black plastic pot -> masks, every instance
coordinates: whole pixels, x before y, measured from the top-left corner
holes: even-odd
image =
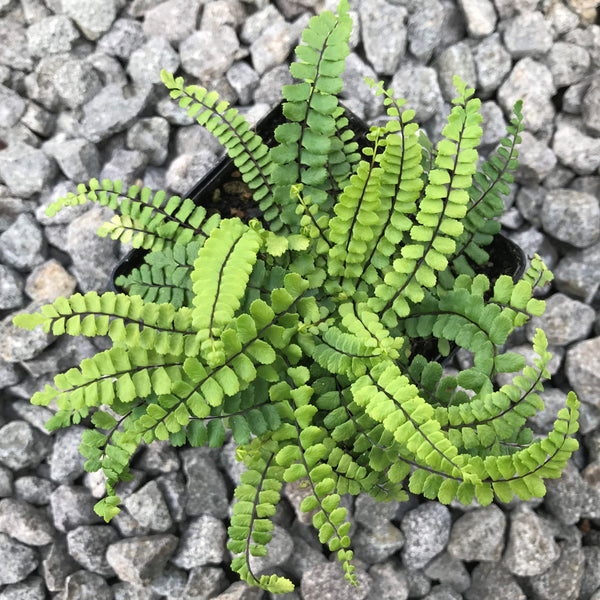
[[[227,182],[231,180],[236,170],[233,160],[226,156],[203,177],[196,184],[184,197],[188,197],[198,205],[204,206],[207,210],[215,212],[226,203],[226,196],[220,192]],[[272,109],[256,126],[256,130],[261,136],[266,145],[270,147],[274,145],[274,132],[277,126],[287,121],[282,112],[282,103]],[[127,254],[116,266],[112,273],[111,280],[113,291],[123,291],[115,283],[117,277],[129,274],[134,268],[138,268],[143,264],[145,255],[148,251],[141,249],[134,249]],[[346,107],[345,115],[348,119],[350,128],[354,131],[356,139],[359,143],[364,140],[370,128],[358,117]],[[258,208],[248,210],[249,214],[252,210],[257,213],[249,216],[259,216],[260,212]]]
[[[225,157],[201,179],[186,195],[197,204],[216,211],[221,203],[223,204],[222,194],[218,192],[231,180],[236,169],[232,159]],[[492,280],[503,274],[509,275],[516,281],[523,273],[525,269],[525,257],[520,247],[507,238],[501,235],[496,235],[492,243],[486,248],[490,255],[490,262],[492,266],[488,274]],[[282,104],[271,110],[258,124],[256,129],[268,146],[272,146],[274,141],[274,132],[277,126],[286,121],[282,113]],[[116,278],[121,275],[128,275],[134,268],[138,268],[143,264],[145,255],[148,251],[141,249],[134,249],[119,262],[112,273],[112,286],[115,291],[122,291],[115,283]],[[357,141],[361,143],[370,129],[364,122],[346,108],[346,115],[349,121],[349,126],[355,133]]]

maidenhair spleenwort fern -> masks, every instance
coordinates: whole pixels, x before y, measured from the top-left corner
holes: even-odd
[[[123,191],[120,182],[93,181],[49,207],[49,215],[68,205],[96,202],[112,207],[118,215],[99,232],[149,251],[142,266],[122,282],[129,294],[96,293],[60,298],[34,315],[17,315],[15,324],[60,335],[109,336],[113,346],[58,376],[31,400],[55,408],[48,429],[90,422],[80,448],[88,471],[103,470],[108,494],[95,508],[107,521],[118,512],[117,482],[129,479],[129,462],[140,444],[167,439],[174,445],[221,447],[230,429],[247,468],[236,491],[228,548],[236,555],[231,566],[246,582],[277,593],[294,588],[287,578],[253,571],[251,557],[266,553],[283,484],[301,481],[308,493],[300,508],[311,512],[321,542],[338,555],[347,579],[356,585],[342,495],[366,493],[381,501],[406,499],[406,489],[442,503],[526,499],[545,495],[544,478],[557,478],[576,446],[578,402],[572,392],[547,436],[533,441],[525,420],[545,407],[539,395],[550,358],[544,333],[538,329],[533,342],[535,366],[526,366],[523,356],[503,350],[509,334],[545,308],[533,292],[552,278],[538,256],[518,282],[503,274],[492,282],[474,269],[489,258],[485,248],[499,228],[497,221],[518,155],[522,119],[520,102],[499,150],[477,171],[477,148],[481,135],[480,103],[462,81],[456,79],[457,97],[440,141],[435,149],[413,121],[414,112],[380,83],[369,82],[386,106],[389,119],[384,127],[372,127],[361,156],[337,98],[352,25],[347,0],[341,0],[337,16],[328,11],[311,19],[290,71],[300,82],[283,87],[285,124],[276,127],[274,148],[268,148],[242,117],[214,94],[163,72],[164,83],[181,106],[223,143],[264,214],[263,222],[210,217],[191,201],[135,187]],[[473,353],[474,366],[453,376],[413,350],[415,341],[433,339],[444,356],[453,344]],[[512,385],[496,386],[495,374],[515,372]]]

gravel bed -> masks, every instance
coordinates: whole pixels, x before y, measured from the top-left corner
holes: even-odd
[[[110,212],[92,205],[66,210],[50,221],[44,214],[45,205],[90,177],[113,177],[182,194],[218,160],[219,147],[171,102],[159,82],[159,67],[182,70],[190,79],[216,90],[255,121],[279,99],[281,85],[289,82],[290,52],[312,13],[337,4],[330,0],[0,0],[0,505],[0,600],[155,600],[254,600],[271,595],[238,582],[229,570],[225,531],[239,468],[231,442],[218,451],[153,444],[134,457],[134,479],[122,488],[123,511],[107,526],[91,510],[102,493],[101,477],[85,473],[78,451],[82,427],[48,434],[43,425],[52,411],[28,404],[29,397],[55,374],[96,353],[102,342],[52,336],[13,328],[12,315],[76,291],[105,290],[121,250],[111,241],[93,235]],[[383,79],[405,98],[434,138],[453,98],[452,75],[457,73],[478,89],[485,118],[484,155],[498,144],[515,99],[523,98],[525,119],[521,165],[502,221],[506,232],[530,254],[540,253],[556,274],[544,315],[513,335],[511,345],[527,346],[537,325],[545,328],[555,356],[544,398],[547,410],[531,419],[531,428],[540,433],[551,424],[569,389],[574,389],[582,402],[580,447],[561,480],[548,482],[548,495],[543,501],[448,507],[413,497],[406,503],[375,504],[368,495],[348,499],[360,588],[346,588],[339,565],[327,555],[299,508],[303,490],[288,485],[278,511],[270,554],[254,566],[288,574],[298,585],[286,600],[404,600],[411,597],[432,600],[600,600],[600,25],[592,0],[351,0],[356,29],[345,75],[344,103],[371,123],[383,117],[382,106],[364,83],[364,75]]]

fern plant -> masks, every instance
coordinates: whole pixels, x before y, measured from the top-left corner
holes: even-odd
[[[544,408],[540,393],[550,357],[544,332],[538,330],[533,342],[536,366],[526,366],[523,356],[502,349],[510,333],[545,308],[532,293],[553,278],[537,255],[518,282],[504,274],[492,281],[475,270],[489,258],[486,248],[500,228],[496,220],[517,163],[522,118],[520,101],[498,151],[477,170],[481,115],[472,89],[456,78],[457,97],[439,143],[434,147],[413,120],[414,112],[381,83],[369,82],[390,116],[385,126],[371,128],[364,147],[359,148],[338,99],[352,24],[347,0],[340,1],[337,15],[327,11],[311,19],[290,71],[300,82],[283,87],[285,123],[275,129],[275,143],[270,149],[237,111],[213,93],[163,71],[162,78],[174,100],[222,142],[262,210],[263,220],[211,217],[191,201],[134,186],[125,191],[119,182],[93,180],[50,206],[48,215],[70,205],[94,202],[113,208],[118,215],[99,232],[148,251],[143,266],[121,281],[129,293],[77,294],[42,307],[40,313],[17,315],[15,324],[60,335],[109,336],[113,346],[60,375],[31,401],[57,409],[47,425],[50,430],[88,421],[80,448],[87,471],[104,471],[107,494],[94,509],[108,521],[118,512],[117,483],[128,479],[130,459],[141,444],[167,439],[174,445],[221,447],[230,429],[247,469],[236,489],[228,548],[235,554],[232,566],[246,582],[277,593],[294,589],[288,578],[253,572],[250,557],[265,555],[283,484],[303,480],[308,492],[300,510],[312,512],[319,538],[341,561],[347,580],[356,585],[342,495],[366,493],[381,501],[407,499],[406,489],[442,503],[523,499],[545,495],[544,478],[557,478],[576,446],[578,400],[572,392],[547,436],[533,440],[525,420]],[[421,340],[435,340],[442,356],[454,345],[472,352],[474,366],[452,376],[416,350]],[[510,385],[495,386],[496,373],[516,373]]]

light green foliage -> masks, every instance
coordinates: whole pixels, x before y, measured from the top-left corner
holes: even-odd
[[[321,542],[337,555],[350,582],[356,584],[345,509],[339,504],[342,494],[370,493],[376,500],[407,499],[406,489],[442,503],[523,499],[545,495],[544,478],[557,478],[576,446],[578,401],[571,393],[547,437],[534,440],[525,420],[544,408],[540,395],[550,359],[545,334],[539,329],[533,340],[534,366],[503,348],[511,332],[545,309],[533,293],[553,278],[537,255],[519,282],[504,274],[492,281],[474,270],[489,257],[485,248],[498,230],[497,217],[515,166],[521,126],[520,102],[498,152],[477,171],[477,149],[481,134],[479,104],[463,81],[456,79],[457,97],[440,141],[435,148],[412,120],[415,113],[381,83],[369,82],[385,105],[389,118],[385,127],[372,127],[361,156],[337,99],[351,27],[347,1],[340,2],[338,17],[327,11],[311,20],[291,69],[300,82],[283,88],[286,122],[275,130],[275,145],[270,150],[238,113],[212,93],[163,72],[163,81],[180,104],[223,143],[263,211],[269,230],[257,221],[209,217],[191,202],[136,188],[124,192],[118,183],[93,181],[50,207],[50,214],[66,205],[92,201],[111,206],[119,215],[100,231],[149,251],[142,266],[118,282],[128,293],[81,294],[59,299],[36,314],[16,316],[15,324],[60,335],[109,336],[114,346],[60,375],[31,401],[59,407],[47,425],[50,430],[89,420],[80,448],[88,471],[104,471],[108,494],[95,508],[107,521],[119,511],[116,484],[129,478],[129,461],[140,444],[167,439],[174,445],[221,447],[229,429],[247,468],[238,487],[229,531],[234,570],[248,583],[277,593],[290,591],[294,585],[283,577],[253,572],[250,557],[265,555],[282,486],[296,481],[308,491],[300,509],[311,513]],[[474,365],[452,377],[415,350],[420,340],[436,340],[443,355],[453,344],[472,352]],[[494,382],[497,373],[515,373],[511,384],[499,388]]]

